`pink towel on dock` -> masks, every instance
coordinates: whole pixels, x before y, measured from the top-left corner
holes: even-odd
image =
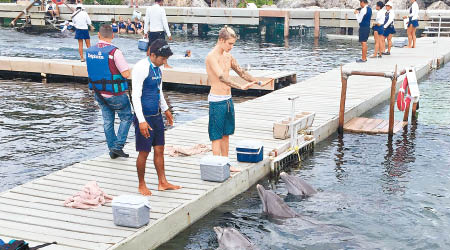
[[[165,154],[166,154],[172,157],[184,156],[188,156],[205,153],[211,151],[211,146],[203,144],[198,144],[194,146],[178,146],[166,145],[165,148]]]
[[[113,197],[103,192],[98,185],[96,181],[90,181],[84,186],[82,191],[78,192],[73,196],[66,199],[64,203],[64,206],[83,209],[96,208],[106,203],[111,201]]]

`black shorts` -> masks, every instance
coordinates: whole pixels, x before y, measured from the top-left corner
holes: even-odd
[[[135,129],[136,147],[136,151],[140,152],[141,151],[147,152],[151,152],[152,146],[164,146],[165,142],[165,138],[164,134],[165,132],[163,119],[161,114],[153,116],[146,116],[145,119],[151,128],[150,133],[150,138],[145,138],[141,133],[139,127],[139,122],[135,115],[134,120]]]
[[[359,28],[359,42],[367,42],[368,39],[370,34],[370,27],[368,26],[364,26]]]
[[[162,30],[161,32],[149,32],[148,35],[149,42],[148,43],[149,48],[153,42],[158,39],[166,40],[165,39],[165,34]],[[147,49],[148,51],[148,48]]]

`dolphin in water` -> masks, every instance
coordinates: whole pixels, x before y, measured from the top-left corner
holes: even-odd
[[[306,196],[310,196],[317,193],[317,191],[310,185],[304,181],[300,178],[295,176],[289,175],[287,173],[283,172],[280,175],[281,179],[285,182],[288,193],[293,194],[291,195]]]
[[[275,217],[284,218],[289,218],[298,217],[301,216],[294,211],[277,195],[272,191],[270,190],[265,190],[265,189],[262,185],[258,184],[256,187],[263,206],[263,212]]]
[[[258,249],[248,238],[243,235],[237,230],[233,228],[229,227],[228,228],[214,227],[214,231],[216,232],[219,245],[219,248],[216,250],[258,250]]]

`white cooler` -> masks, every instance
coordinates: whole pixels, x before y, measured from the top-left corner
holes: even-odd
[[[201,179],[206,181],[223,182],[230,177],[230,166],[228,157],[216,156],[209,155],[204,157],[200,160]]]
[[[145,225],[149,223],[150,213],[150,206],[149,202],[147,198],[143,196],[127,195],[121,195],[113,199],[112,204],[113,216],[115,225],[120,226],[138,228]]]

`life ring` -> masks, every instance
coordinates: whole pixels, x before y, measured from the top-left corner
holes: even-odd
[[[64,2],[64,0],[52,0],[52,2],[58,5],[62,5]]]
[[[408,80],[406,76],[399,90],[397,97],[397,106],[400,111],[405,111],[406,107],[409,106],[409,105],[411,101],[411,94],[408,85]],[[405,95],[406,89],[408,90],[406,97]]]

